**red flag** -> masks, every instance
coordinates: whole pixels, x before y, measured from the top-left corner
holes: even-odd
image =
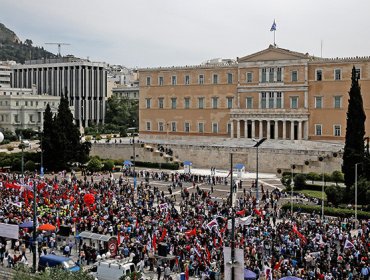
[[[293,226],[293,232],[296,233],[299,238],[305,243],[307,242],[307,240],[305,236],[299,232],[296,226]]]
[[[244,216],[246,212],[245,208],[244,210],[241,210],[235,213],[238,215]]]
[[[56,183],[54,183],[53,188],[54,190],[58,190],[59,188],[58,184]]]
[[[209,250],[208,251],[208,246],[206,246],[206,249],[207,259],[209,263],[211,260],[211,254]]]
[[[186,266],[185,273],[185,280],[189,280],[189,271],[188,266]]]
[[[156,249],[157,241],[156,243],[157,239],[156,234],[154,234],[153,237],[152,241],[152,245],[154,249],[155,251]]]
[[[164,239],[167,233],[167,231],[165,227],[162,232],[162,234],[159,240],[159,242],[162,242]]]
[[[195,236],[196,234],[196,229],[194,228],[193,230],[187,231],[185,233],[186,236]]]
[[[279,270],[280,267],[283,260],[284,259],[281,260],[275,264],[274,268],[272,269],[275,270]]]
[[[259,217],[263,218],[263,215],[261,211],[256,208],[255,207],[254,211]]]
[[[118,231],[117,236],[117,244],[119,245],[121,243],[120,232],[121,231]]]

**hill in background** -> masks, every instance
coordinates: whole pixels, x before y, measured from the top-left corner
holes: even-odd
[[[47,51],[42,47],[33,46],[32,40],[26,39],[23,43],[14,32],[6,27],[4,24],[0,23],[0,61],[13,60],[17,62],[23,64],[26,60],[48,58],[52,58],[57,57],[56,55]]]

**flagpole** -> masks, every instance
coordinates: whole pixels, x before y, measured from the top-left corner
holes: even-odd
[[[274,30],[274,48],[276,46],[275,39],[275,34],[276,30]]]

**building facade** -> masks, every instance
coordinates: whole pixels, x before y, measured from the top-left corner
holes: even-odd
[[[346,119],[352,68],[355,67],[361,86],[365,112],[369,117],[370,113],[370,58],[346,58],[326,59],[271,46],[269,48],[247,56],[239,58],[235,62],[231,60],[214,63],[207,63],[197,66],[144,69],[139,70],[140,83],[139,128],[141,136],[149,138],[180,138],[205,136],[210,137],[252,138],[284,139],[297,140],[305,139],[318,140],[334,140],[343,141],[345,136]],[[366,122],[366,131],[370,132],[370,118]]]
[[[0,88],[0,126],[13,132],[18,128],[21,129],[43,130],[44,114],[47,105],[48,103],[53,114],[57,112],[60,101],[60,97],[45,95],[41,95],[37,94],[36,86],[31,89],[17,88]]]
[[[15,61],[0,61],[0,87],[4,87],[9,88],[11,85],[11,66],[15,64]]]
[[[36,84],[37,94],[46,94],[59,97],[63,94],[67,94],[70,104],[74,108],[73,112],[75,117],[76,124],[81,127],[85,127],[94,124],[104,123],[105,113],[105,103],[107,95],[107,77],[106,64],[93,62],[72,57],[66,57],[62,58],[28,61],[22,65],[18,64],[12,67],[12,72],[11,81],[12,87],[19,88],[30,88]]]

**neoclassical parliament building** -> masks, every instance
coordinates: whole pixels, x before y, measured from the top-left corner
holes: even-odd
[[[210,61],[197,66],[163,67],[139,70],[140,78],[139,132],[141,137],[156,139],[186,139],[190,137],[257,138],[303,140],[344,140],[346,129],[346,117],[351,81],[351,71],[354,66],[360,83],[365,112],[368,117],[366,123],[366,132],[370,133],[370,57],[332,58],[320,58],[270,45],[268,48],[256,53],[232,60],[224,60]]]

